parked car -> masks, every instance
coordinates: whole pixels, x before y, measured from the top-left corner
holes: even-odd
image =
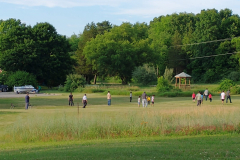
[[[7,92],[8,90],[8,86],[6,85],[1,85],[0,83],[0,91],[3,92]]]
[[[26,85],[24,86],[14,86],[14,91],[16,94],[23,93],[34,93],[32,92],[36,93],[35,89],[36,90],[32,85]]]

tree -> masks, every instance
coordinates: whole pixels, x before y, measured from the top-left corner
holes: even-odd
[[[122,84],[125,84],[131,80],[132,74],[134,68],[141,65],[146,61],[150,60],[149,53],[150,55],[149,41],[147,38],[143,39],[140,38],[132,24],[128,23],[124,23],[120,26],[114,26],[109,33],[108,31],[103,35],[97,35],[97,37],[88,42],[85,47],[83,52],[89,62],[93,65],[93,69],[97,70],[99,74],[103,75],[107,74],[111,76],[118,76],[122,80]]]
[[[65,36],[57,34],[56,30],[51,24],[47,23],[39,23],[32,27],[24,24],[12,26],[3,34],[0,34],[0,68],[6,71],[10,71],[14,72],[18,70],[25,71],[34,74],[37,78],[39,82],[45,82],[49,86],[57,85],[64,82],[67,74],[69,74],[72,70],[72,65],[74,62],[70,57],[68,52],[70,46]]]
[[[47,82],[48,86],[52,86],[62,84],[65,80],[67,75],[72,72],[74,61],[70,57],[69,52],[70,46],[65,36],[59,35],[56,31],[56,30],[51,24],[47,23],[39,23],[34,26],[33,27],[33,34],[34,40],[36,43],[35,53],[37,57],[38,58],[36,62],[38,66],[37,68],[38,72],[37,74],[37,78],[42,79]]]

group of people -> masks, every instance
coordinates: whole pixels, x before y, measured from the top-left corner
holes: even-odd
[[[204,97],[205,97],[206,102],[209,97],[210,102],[212,102],[212,94],[210,93],[209,92],[207,88],[206,89],[204,92],[198,92],[197,95],[193,92],[192,97],[193,102],[195,102],[196,99],[197,101],[197,106],[202,105]],[[138,107],[140,107],[141,101],[141,96],[142,98],[142,105],[143,107],[147,107],[150,103],[151,102],[151,105],[154,106],[154,99],[155,95],[152,95],[152,97],[148,96],[147,95],[145,91],[142,95],[138,97]],[[228,90],[225,95],[224,91],[223,90],[220,96],[223,105],[225,98],[226,96],[226,103],[228,103],[228,98],[230,101],[230,103],[232,103],[230,94],[230,90]],[[29,101],[30,97],[28,92],[27,95],[25,97],[25,109],[28,109],[29,105]],[[74,106],[74,99],[72,94],[71,92],[68,99],[69,103],[69,106]],[[87,97],[85,93],[82,99],[83,108],[86,108],[87,104]],[[107,96],[107,101],[109,107],[111,104],[111,96],[110,91],[108,91]],[[130,102],[132,102],[132,92],[130,92]]]
[[[152,95],[151,99],[149,95],[148,97],[145,91],[142,95],[142,106],[144,107],[148,107],[146,106],[150,105],[150,101],[151,103],[151,105],[154,106],[154,99],[155,95]],[[139,96],[138,99],[138,107],[140,107],[141,100],[141,96]],[[132,92],[130,92],[130,103],[132,99]]]
[[[200,92],[200,90],[197,94],[197,96],[193,91],[192,98],[192,99],[194,103],[196,99],[197,101],[197,106],[199,106],[203,104],[203,100],[205,96],[205,100],[207,101],[208,97],[211,103],[212,101],[212,94],[210,93],[209,92],[207,88],[206,89],[204,92]],[[228,98],[230,101],[230,103],[232,103],[231,100],[230,91],[229,89],[225,95],[224,91],[222,91],[221,95],[220,93],[220,98],[222,102],[223,105],[225,98],[225,96],[227,96],[226,103],[228,103]]]
[[[74,106],[74,104],[73,99],[74,101],[73,96],[71,92],[68,99],[69,103],[69,106]],[[82,99],[83,108],[86,108],[87,104],[87,97],[85,93]]]

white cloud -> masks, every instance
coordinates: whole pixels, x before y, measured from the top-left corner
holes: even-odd
[[[171,14],[175,12],[184,12],[184,11],[188,12],[199,13],[203,9],[210,9],[214,8],[219,9],[229,8],[238,13],[240,12],[239,5],[240,7],[240,0],[0,0],[2,2],[20,5],[25,6],[37,6],[56,7],[69,8],[73,7],[90,6],[101,6],[106,10],[113,10],[112,13],[122,15],[131,15],[147,17],[151,16]]]

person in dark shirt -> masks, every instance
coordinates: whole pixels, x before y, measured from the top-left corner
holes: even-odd
[[[25,97],[25,109],[27,110],[29,105],[29,101],[30,97],[29,98],[29,93],[27,93],[27,95]]]
[[[73,106],[73,96],[71,92],[68,99],[69,103],[69,107],[70,105]]]
[[[226,93],[227,98],[226,99],[226,103],[228,103],[228,98],[230,101],[230,103],[232,103],[230,94],[230,90],[229,89]]]

